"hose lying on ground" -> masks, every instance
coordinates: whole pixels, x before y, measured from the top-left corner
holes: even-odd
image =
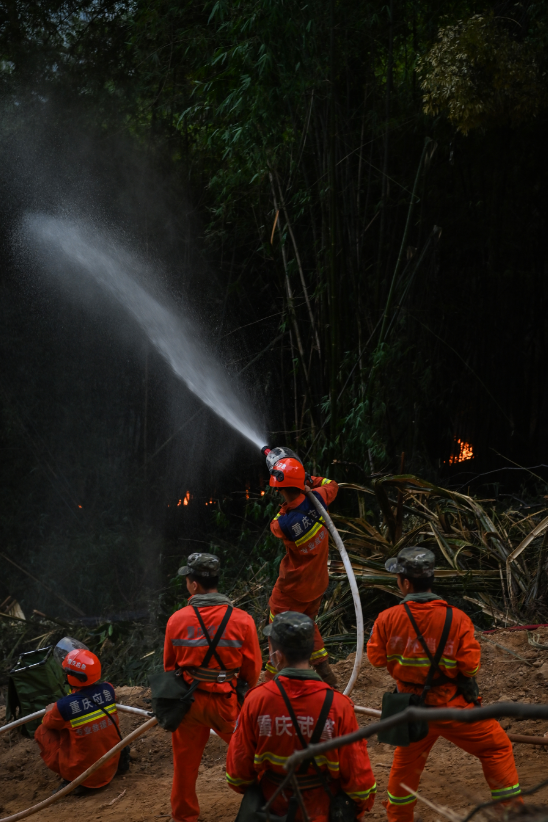
[[[46,714],[46,709],[42,710],[38,711],[24,717],[21,717],[5,725],[0,727],[0,734],[13,729],[26,723],[39,718]],[[146,717],[151,717],[152,713],[141,709],[116,703],[116,707],[119,711],[138,715]]]
[[[356,580],[347,552],[340,536],[329,514],[311,490],[307,490],[308,497],[324,520],[327,527],[339,551],[347,574],[354,603],[356,616],[357,636],[357,647],[353,670],[348,683],[344,691],[344,695],[350,695],[355,685],[362,663],[364,643],[364,631],[363,616],[358,588]]]
[[[122,750],[126,746],[145,733],[153,727],[157,725],[157,717],[153,717],[123,739],[109,751],[105,754],[78,777],[69,784],[46,799],[27,809],[1,819],[0,822],[14,822],[27,817],[47,807],[70,793],[77,787],[87,780],[90,775],[97,770],[107,761]]]

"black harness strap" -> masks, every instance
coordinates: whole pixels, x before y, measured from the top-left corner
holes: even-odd
[[[452,622],[453,610],[451,606],[446,605],[446,613],[444,625],[438,647],[433,657],[407,603],[403,603],[404,608],[417,635],[417,638],[422,646],[431,664],[428,672],[423,691],[421,695],[421,701],[425,700],[428,692],[432,686],[453,681],[440,669],[439,665],[449,634]],[[437,680],[433,680],[435,671],[439,672],[440,676]]]
[[[227,670],[216,650],[218,644],[221,639],[233,611],[233,606],[229,605],[227,608],[221,623],[213,639],[210,638],[208,631],[202,618],[198,607],[193,606],[196,615],[206,640],[209,646],[203,661],[201,667],[207,668],[213,656],[223,671]]]
[[[94,704],[96,704],[98,709],[102,711],[110,722],[114,725],[114,727],[116,730],[119,737],[119,738],[121,742],[123,738],[117,723],[115,722],[111,716],[102,706],[97,703]]]
[[[319,716],[310,740],[311,746],[318,743],[325,726],[325,723],[332,705],[334,697],[334,693],[332,689],[328,688]],[[304,750],[308,747],[300,728],[298,721],[286,691],[281,682],[276,677],[275,682],[280,692],[290,716],[298,738]],[[304,774],[308,769],[308,763],[304,762],[300,767],[297,773]],[[313,763],[319,774],[321,772],[314,758]]]

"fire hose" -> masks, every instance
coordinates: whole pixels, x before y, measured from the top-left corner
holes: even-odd
[[[150,716],[150,712],[128,706],[117,704],[117,709],[123,712],[147,717],[147,722],[128,735],[71,783],[35,805],[7,817],[1,818],[0,822],[13,822],[28,817],[52,804],[70,793],[81,784],[107,761],[129,744],[157,725],[157,717]],[[522,718],[538,718],[539,714],[535,710],[536,706],[524,706],[529,715],[525,717],[521,717],[518,705],[514,704],[509,705],[495,706],[503,709],[497,714],[516,715]],[[538,737],[514,734],[508,734],[509,739],[514,742],[537,745],[548,745],[548,737]],[[348,741],[353,741],[356,736],[365,738],[374,734],[379,724],[396,723],[403,720],[400,714],[398,719],[393,723],[393,717],[381,723],[376,723],[353,734],[348,735]],[[45,714],[45,709],[21,718],[0,728],[0,733],[10,730]],[[354,709],[356,713],[379,718],[381,714],[379,710],[355,705]],[[462,709],[446,711],[434,711],[438,714],[446,713],[453,720]],[[546,706],[542,706],[542,718],[546,718]],[[418,709],[408,709],[409,719],[414,719],[410,712]],[[479,710],[484,714],[490,709],[484,708]],[[421,718],[428,709],[422,709]]]
[[[329,514],[311,490],[307,490],[307,496],[315,507],[323,519],[338,549],[347,574],[355,608],[357,633],[357,647],[353,670],[348,683],[344,691],[344,695],[350,695],[355,685],[362,664],[364,643],[364,629],[363,616],[358,588],[356,580],[348,554],[340,536]]]
[[[150,729],[158,724],[156,717],[152,717],[123,739],[79,776],[69,784],[46,799],[24,810],[4,818],[0,819],[0,822],[14,822],[27,817],[47,807],[68,794],[88,779],[88,777],[129,744],[144,734]]]

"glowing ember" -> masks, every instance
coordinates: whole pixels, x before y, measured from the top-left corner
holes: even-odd
[[[264,496],[265,495],[265,491],[263,491],[265,490],[261,491],[261,496]]]
[[[81,509],[82,509],[82,505],[78,505],[78,508]]]
[[[250,490],[246,488],[246,492],[245,496],[246,500],[249,500],[250,496],[249,491]]]
[[[183,500],[183,505],[187,506],[189,503],[190,498],[190,494],[187,490],[187,492]]]
[[[455,455],[450,456],[449,460],[449,464],[454,464],[463,462],[474,458],[474,456],[472,444],[465,442],[460,439],[455,439],[455,442],[459,449],[459,453]]]

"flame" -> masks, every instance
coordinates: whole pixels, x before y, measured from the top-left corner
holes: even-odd
[[[177,507],[181,506],[182,502],[181,498],[177,503]]]
[[[454,464],[463,462],[474,458],[473,448],[472,444],[466,442],[460,439],[454,439],[459,448],[459,453],[455,455],[451,455],[449,459],[449,464]]]
[[[78,505],[78,508],[81,509],[82,509],[83,506],[82,505]]]
[[[190,494],[188,490],[183,500],[183,505],[187,506],[189,503],[190,498]]]
[[[261,496],[264,496],[265,495],[265,491],[263,491],[265,490],[261,491]]]
[[[248,487],[247,489],[246,487],[246,494],[245,496],[246,500],[249,500],[250,496]]]

